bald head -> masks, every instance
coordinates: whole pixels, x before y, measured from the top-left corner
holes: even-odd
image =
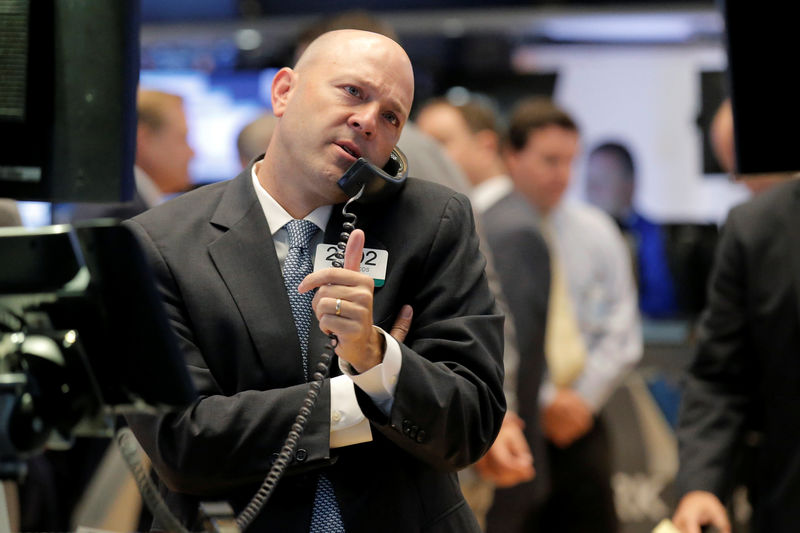
[[[409,110],[413,100],[414,82],[413,69],[410,60],[402,47],[395,41],[383,35],[367,31],[346,29],[331,31],[323,34],[310,43],[298,60],[294,70],[299,73],[321,66],[325,68],[334,68],[338,65],[354,61],[367,61],[372,62],[376,65],[383,64],[393,69],[396,74],[396,80],[407,97],[407,105]]]
[[[726,99],[719,107],[713,118],[709,132],[713,150],[718,162],[723,170],[728,173],[733,173],[735,168],[735,153],[733,117],[730,99]]]

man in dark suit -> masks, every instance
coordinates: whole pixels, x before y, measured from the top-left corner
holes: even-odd
[[[727,499],[738,472],[736,465],[744,448],[747,432],[758,432],[754,473],[748,487],[754,510],[753,524],[757,531],[774,533],[795,532],[800,526],[800,369],[797,357],[800,346],[800,251],[798,231],[800,227],[800,183],[796,180],[773,186],[730,212],[721,236],[709,285],[707,306],[699,324],[697,350],[685,384],[678,428],[680,459],[678,486],[682,496],[673,520],[684,533],[699,533],[701,526],[711,524],[724,533],[732,530],[723,503]]]
[[[497,487],[487,518],[487,530],[512,533],[526,531],[525,521],[543,498],[548,482],[545,442],[540,427],[538,401],[539,386],[544,372],[544,334],[546,322],[550,274],[547,246],[538,228],[538,221],[527,201],[514,190],[500,155],[500,140],[493,111],[485,104],[472,100],[462,105],[454,105],[446,99],[436,99],[427,103],[419,112],[417,122],[421,129],[438,140],[463,170],[473,187],[471,197],[489,246],[517,334],[517,348],[520,355],[516,388],[518,400],[514,413],[510,408],[498,437],[491,449],[476,465],[481,475]]]
[[[396,42],[373,33],[347,30],[327,33],[310,45],[294,69],[281,68],[272,85],[272,105],[278,122],[264,157],[233,180],[203,187],[128,221],[147,253],[201,399],[181,413],[129,419],[167,490],[167,503],[187,525],[195,520],[198,500],[225,499],[240,513],[270,467],[309,389],[308,376],[318,364],[328,331],[338,335],[337,357],[285,476],[252,528],[259,531],[318,531],[315,517],[322,512],[319,495],[331,495],[324,531],[477,532],[478,527],[460,492],[455,471],[481,458],[500,428],[504,412],[501,355],[502,317],[496,314],[486,282],[468,199],[448,189],[411,178],[397,195],[383,203],[355,202],[358,224],[347,246],[344,269],[323,268],[306,277],[296,288],[284,285],[294,270],[294,257],[313,253],[317,244],[338,242],[343,219],[337,206],[346,198],[335,182],[360,155],[380,166],[386,163],[409,113],[413,95],[413,76],[409,58]],[[363,246],[389,253],[382,282],[358,271]],[[414,320],[403,345],[384,333],[405,303],[414,307]],[[297,303],[298,295],[315,291],[306,352]],[[290,231],[300,223],[322,227],[305,246]]]

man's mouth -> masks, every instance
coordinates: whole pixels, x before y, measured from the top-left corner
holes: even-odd
[[[343,150],[354,158],[357,159],[361,156],[360,155],[355,149],[348,146],[342,144],[338,144],[339,147],[343,149]]]

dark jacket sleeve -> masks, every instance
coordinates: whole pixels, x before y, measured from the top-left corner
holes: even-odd
[[[681,494],[693,490],[709,491],[724,499],[727,495],[731,466],[742,436],[754,388],[752,361],[754,355],[748,333],[747,300],[746,249],[741,237],[741,224],[746,223],[739,215],[741,211],[733,210],[720,239],[708,290],[708,303],[698,325],[696,354],[685,379],[678,429],[680,467],[677,482]]]

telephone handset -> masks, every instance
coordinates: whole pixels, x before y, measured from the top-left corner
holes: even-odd
[[[408,162],[406,156],[396,146],[392,151],[388,161],[382,169],[371,163],[362,157],[353,164],[337,182],[340,187],[349,198],[355,198],[363,186],[364,190],[361,200],[365,202],[372,202],[384,200],[397,193],[404,186],[408,171]]]

